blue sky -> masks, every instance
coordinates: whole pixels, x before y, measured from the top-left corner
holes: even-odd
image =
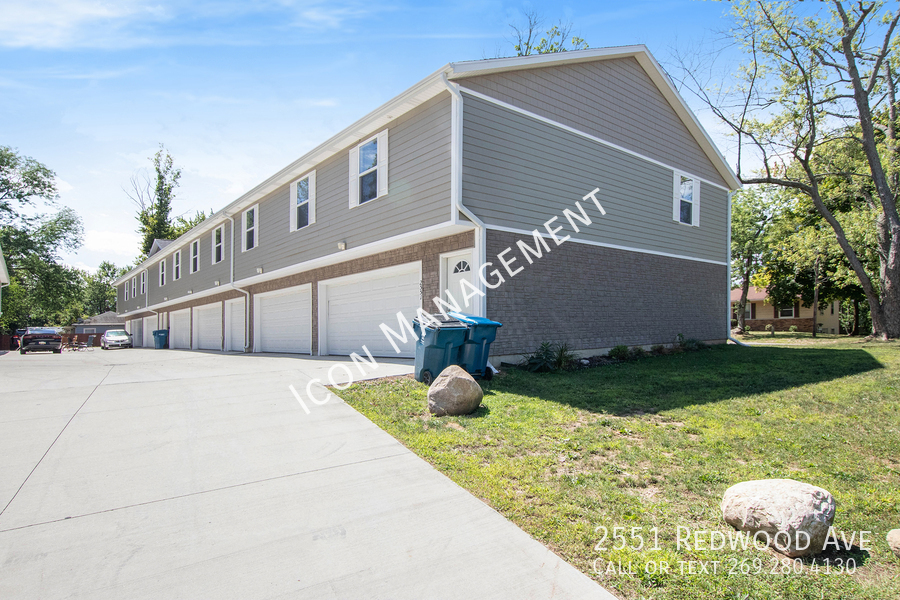
[[[521,9],[535,9],[549,21],[573,21],[575,31],[593,47],[644,43],[664,65],[671,60],[671,47],[707,47],[728,24],[725,3],[683,0],[515,3],[494,1],[433,3],[264,0],[208,2],[57,0],[0,0],[0,142],[48,165],[58,174],[61,203],[76,209],[85,221],[85,247],[64,259],[75,267],[94,268],[104,259],[122,266],[133,261],[137,252],[135,209],[123,190],[135,170],[150,166],[148,159],[163,142],[184,172],[174,213],[218,209],[321,142],[446,63],[512,54],[508,23],[521,18]],[[727,145],[709,116],[700,116],[722,148]]]

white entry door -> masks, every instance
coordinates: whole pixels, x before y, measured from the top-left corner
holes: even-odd
[[[311,285],[305,285],[254,295],[254,352],[311,353]]]
[[[183,310],[170,313],[170,334],[169,347],[175,349],[190,349],[191,345],[191,313],[190,309]]]
[[[209,350],[222,350],[222,307],[221,303],[215,303],[209,305],[193,308],[193,346],[196,349]]]
[[[240,352],[244,350],[245,324],[245,298],[225,301],[225,349],[228,351]]]
[[[472,297],[467,307],[464,300],[467,294],[472,295],[472,288],[462,286],[463,281],[467,281],[475,287],[473,251],[468,250],[441,256],[441,297],[452,304],[448,296],[448,292],[459,306],[463,313],[476,313],[475,303],[479,301],[477,297]]]
[[[143,330],[143,323],[142,319],[132,319],[132,340],[133,346],[137,347],[141,347],[144,345]]]
[[[155,344],[153,335],[153,331],[156,330],[157,318],[156,316],[152,316],[143,318],[143,347],[154,348]]]
[[[417,262],[327,281],[320,283],[319,296],[320,324],[324,323],[324,332],[320,332],[320,354],[345,355],[355,352],[363,354],[363,344],[375,356],[395,356],[413,357],[415,352],[415,338],[407,333],[407,343],[395,340],[401,351],[400,355],[396,352],[379,325],[383,323],[398,333],[402,333],[397,315],[401,310],[405,321],[412,321],[421,305],[420,289],[421,273],[421,263]]]

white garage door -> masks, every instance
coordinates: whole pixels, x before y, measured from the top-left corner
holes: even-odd
[[[176,349],[190,349],[191,331],[191,314],[189,309],[180,311],[170,313],[170,334],[169,347]]]
[[[138,347],[143,347],[143,334],[142,319],[134,319],[130,322],[132,323],[131,329],[133,346]]]
[[[222,350],[222,305],[218,303],[213,304],[194,308],[193,324],[194,328],[193,342],[196,349],[211,350]]]
[[[396,341],[402,352],[398,355],[379,326],[383,323],[400,334],[397,312],[402,311],[406,320],[412,320],[421,304],[420,295],[420,263],[414,263],[339,280],[323,283],[324,290],[319,302],[324,299],[325,309],[325,329],[323,354],[345,355],[355,352],[362,353],[361,349],[364,344],[374,356],[415,356],[415,339],[407,333],[407,343]]]
[[[143,343],[144,347],[153,348],[155,347],[153,332],[156,328],[157,320],[157,316],[152,316],[143,318]]]
[[[241,299],[228,301],[225,304],[225,340],[226,350],[230,351],[241,352],[244,348],[245,324],[245,301],[242,297]]]
[[[307,285],[256,295],[254,301],[256,310],[254,324],[255,341],[254,350],[260,352],[311,353],[311,286]]]

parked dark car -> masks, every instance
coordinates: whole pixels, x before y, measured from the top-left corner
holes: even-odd
[[[131,335],[124,330],[109,330],[102,335],[100,345],[102,349],[119,348],[129,348],[133,347],[133,343]]]
[[[19,349],[20,354],[25,354],[32,351],[51,351],[55,353],[61,353],[62,339],[57,329],[53,328],[29,327],[21,337]]]
[[[26,331],[26,329],[17,329],[13,334],[10,339],[10,343],[9,350],[13,351],[18,349],[20,345],[21,336],[22,337]]]

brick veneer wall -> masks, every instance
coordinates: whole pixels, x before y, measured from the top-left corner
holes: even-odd
[[[813,331],[813,318],[789,318],[767,319],[745,319],[745,325],[750,327],[752,332],[765,332],[766,325],[773,325],[776,332],[789,331],[790,326],[797,326],[798,331],[810,333]]]
[[[507,281],[487,294],[487,316],[504,323],[490,351],[493,355],[516,354],[533,350],[542,342],[567,342],[572,349],[606,348],[621,344],[630,346],[672,343],[678,334],[707,341],[722,341],[727,333],[728,280],[726,266],[569,242],[557,247],[549,240],[551,251],[529,265],[515,245],[518,239],[535,246],[531,236],[488,230],[487,235],[487,260],[503,273]],[[495,257],[508,247],[513,249],[505,258],[518,257],[512,268],[521,266],[526,269],[511,279]]]
[[[460,234],[437,239],[320,268],[246,287],[250,294],[250,308],[254,305],[252,295],[312,283],[312,346],[313,354],[318,353],[318,302],[317,285],[320,281],[418,261],[422,261],[423,294],[426,310],[434,311],[430,300],[440,293],[440,254],[474,247],[474,232],[465,232]],[[244,296],[241,292],[229,289],[220,294],[202,298],[188,300],[159,310],[159,312],[173,312],[187,308],[206,305]],[[153,315],[145,311],[128,318],[135,319]],[[253,334],[253,315],[251,310],[250,323],[250,338],[252,346]]]

